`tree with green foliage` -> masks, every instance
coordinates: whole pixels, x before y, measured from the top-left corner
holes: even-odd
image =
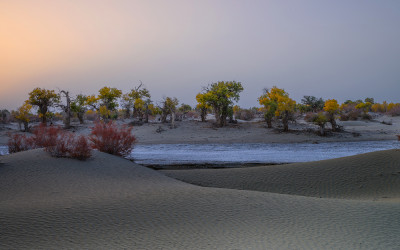
[[[304,105],[306,109],[305,111],[308,112],[315,112],[322,111],[324,106],[325,102],[322,98],[318,98],[314,96],[304,96],[301,101],[303,105]]]
[[[34,90],[29,93],[29,96],[28,103],[33,106],[37,106],[38,108],[39,115],[42,120],[42,123],[45,124],[47,123],[48,111],[49,107],[51,107],[60,102],[60,96],[53,91],[55,90],[48,90],[39,88],[35,88]]]
[[[229,114],[229,107],[233,106],[233,103],[239,101],[240,96],[239,94],[243,91],[243,87],[240,82],[232,81],[223,82],[225,81],[220,81],[216,83],[213,83],[206,88],[204,93],[201,93],[204,95],[204,99],[207,104],[212,107],[215,114],[216,120],[217,125],[221,127],[226,126],[226,119]]]
[[[175,118],[177,107],[179,103],[178,99],[176,98],[167,97],[163,99],[161,108],[162,112],[161,120],[162,122],[166,122],[167,120],[167,116],[170,115],[171,119],[171,128],[175,128]]]
[[[313,114],[313,115],[310,120],[312,122],[320,127],[320,135],[322,135],[322,136],[326,134],[325,130],[325,126],[328,121],[328,119],[324,113],[322,112],[318,112],[320,113]]]
[[[88,98],[86,95],[80,94],[76,96],[76,97],[71,103],[71,111],[76,114],[80,122],[80,124],[84,124],[84,114],[86,113],[87,109],[86,105]]]

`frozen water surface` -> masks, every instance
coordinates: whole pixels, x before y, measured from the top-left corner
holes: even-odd
[[[133,159],[137,164],[152,165],[202,164],[251,163],[285,163],[315,161],[341,157],[382,150],[400,148],[400,141],[375,141],[353,142],[335,142],[315,144],[307,143],[281,144],[183,144],[166,144],[136,145],[132,153],[128,158]],[[7,146],[0,146],[0,155],[8,154],[8,150]]]
[[[8,147],[6,146],[0,146],[0,155],[3,155],[8,154]]]
[[[397,141],[366,141],[362,142],[335,142],[315,144],[307,143],[281,144],[183,144],[168,144],[146,145],[136,145],[134,150],[129,158],[133,159],[137,164],[154,165],[198,164],[215,164],[238,163],[285,163],[315,161],[341,157],[382,150],[400,148],[400,143]]]

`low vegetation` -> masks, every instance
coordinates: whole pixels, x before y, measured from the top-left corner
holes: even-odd
[[[362,100],[348,100],[340,104],[336,99],[323,100],[314,96],[304,96],[299,103],[289,97],[289,93],[283,89],[276,86],[264,90],[258,101],[261,107],[246,109],[241,108],[234,104],[240,100],[240,94],[244,89],[242,83],[234,81],[218,81],[207,86],[193,98],[197,101],[195,108],[182,103],[175,97],[164,97],[160,102],[152,102],[149,90],[141,83],[126,93],[117,88],[105,86],[99,90],[97,94],[72,96],[67,90],[60,90],[58,94],[53,90],[36,88],[29,92],[27,100],[15,111],[0,110],[0,123],[17,122],[21,131],[29,132],[32,122],[40,120],[45,125],[62,120],[66,129],[72,127],[71,121],[82,124],[86,121],[101,122],[107,123],[119,119],[131,119],[128,124],[140,125],[148,123],[150,119],[165,123],[169,122],[171,128],[176,128],[176,121],[181,121],[187,119],[199,119],[205,123],[208,114],[213,114],[215,118],[215,125],[222,128],[230,123],[236,123],[237,119],[249,121],[257,117],[264,117],[268,128],[281,127],[284,132],[289,131],[289,125],[301,117],[309,122],[319,126],[319,134],[324,135],[328,129],[334,132],[340,132],[341,127],[337,125],[337,120],[345,121],[352,120],[370,120],[379,113],[391,116],[400,116],[400,103],[377,103],[374,99],[369,97]]]
[[[136,139],[132,133],[132,127],[124,126],[119,126],[115,123],[111,121],[107,123],[103,122],[96,123],[89,137],[81,135],[76,135],[73,133],[65,130],[58,126],[46,126],[42,124],[37,127],[33,130],[33,135],[29,136],[17,133],[9,134],[10,139],[8,140],[9,153],[13,153],[38,148],[44,148],[45,151],[50,153],[54,157],[60,157],[73,158],[81,160],[85,160],[91,157],[91,150],[96,149],[103,152],[120,156],[126,156],[130,154],[132,150]]]

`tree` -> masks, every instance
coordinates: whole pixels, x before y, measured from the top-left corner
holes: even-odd
[[[24,126],[24,130],[25,132],[29,131],[29,124],[30,118],[29,118],[31,114],[30,115],[31,108],[32,110],[32,105],[29,104],[28,101],[24,101],[26,102],[20,107],[19,107],[17,111],[13,111],[12,114],[15,119],[18,120],[19,124],[22,122]],[[20,128],[21,130],[21,127]]]
[[[325,103],[323,99],[321,98],[319,98],[319,99],[314,96],[304,96],[302,100],[301,99],[302,104],[306,107],[306,111],[317,112],[323,110],[324,104]]]
[[[206,103],[213,108],[215,114],[216,120],[217,125],[221,127],[226,126],[226,119],[229,114],[229,107],[233,105],[233,102],[237,102],[240,97],[239,93],[243,91],[242,83],[234,81],[223,82],[225,81],[219,81],[221,82],[213,83],[206,88],[205,89],[205,93],[203,93],[204,97]]]
[[[161,118],[162,122],[166,122],[166,119],[169,114],[171,117],[171,128],[175,128],[175,115],[177,107],[179,103],[178,99],[176,98],[167,97],[163,100],[161,109],[162,111],[162,116]]]
[[[35,88],[32,92],[29,93],[29,96],[28,103],[32,105],[33,106],[37,106],[39,110],[38,111],[41,118],[43,124],[46,124],[47,120],[48,112],[48,108],[53,106],[60,101],[60,96],[55,93],[54,90],[48,90],[39,88]]]
[[[86,105],[88,98],[87,96],[80,94],[76,96],[76,98],[72,101],[71,106],[71,111],[75,113],[77,116],[80,122],[80,124],[83,124],[84,122],[84,115],[87,110]]]
[[[277,96],[275,92],[279,89],[274,86],[271,90],[267,89],[264,89],[264,94],[258,98],[260,105],[263,105],[264,117],[268,128],[272,128],[272,120],[275,116],[278,105],[277,100]]]
[[[368,103],[371,103],[371,105],[375,103],[374,100],[374,98],[368,97],[366,98],[365,98],[364,102],[366,103],[370,102]]]
[[[274,116],[282,118],[283,127],[285,132],[288,131],[288,124],[290,116],[294,113],[296,107],[296,103],[293,99],[289,98],[289,94],[282,89],[280,89],[275,86],[269,90],[265,88],[265,93],[258,99],[260,104],[264,106],[265,114],[265,118],[270,129],[272,126],[271,121]]]
[[[145,114],[144,109],[146,106],[145,104],[147,100],[150,100],[151,96],[149,90],[143,87],[143,83],[141,82],[140,81],[140,85],[131,90],[128,94],[129,99],[130,99],[133,104],[133,113],[134,117],[138,117],[140,121],[143,119],[144,112]]]
[[[97,98],[101,103],[100,104],[101,109],[103,118],[108,120],[111,116],[111,111],[115,111],[118,106],[118,104],[117,99],[121,97],[122,95],[122,91],[116,88],[115,88],[104,87],[99,90],[99,94]],[[109,112],[105,111],[106,108]],[[99,110],[100,112],[100,107]]]
[[[10,112],[6,109],[2,110],[0,110],[0,118],[2,123],[8,123],[9,121],[10,116]]]
[[[66,99],[66,103],[65,105],[60,103],[58,106],[64,111],[64,121],[63,119],[65,129],[69,129],[70,127],[71,117],[72,113],[71,106],[71,99],[68,91],[62,90],[61,89],[59,96],[64,95],[65,99]]]
[[[196,99],[198,103],[196,107],[201,110],[200,111],[201,121],[204,122],[206,121],[207,112],[211,107],[211,106],[207,104],[207,102],[203,93],[199,93],[196,95]]]
[[[339,110],[339,105],[336,99],[330,99],[326,101],[324,106],[324,110],[325,112],[326,110],[328,119],[332,126],[332,131],[338,131],[339,128],[338,127],[335,120],[335,115],[339,113],[340,109]]]
[[[320,127],[320,135],[325,135],[325,126],[328,121],[328,119],[324,113],[322,112],[318,112],[320,113],[315,114],[314,113],[310,119],[311,123],[312,122]]]

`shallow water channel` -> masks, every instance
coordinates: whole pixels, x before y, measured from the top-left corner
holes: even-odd
[[[129,158],[133,159],[137,163],[147,165],[168,165],[191,164],[227,164],[232,163],[241,164],[264,163],[270,164],[314,161],[335,158],[388,149],[396,149],[400,148],[400,141],[392,140],[394,141],[374,141],[352,142],[335,142],[315,144],[307,143],[277,144],[263,144],[259,143],[245,144],[168,144],[146,145],[137,145]]]
[[[166,144],[136,145],[132,153],[128,158],[133,159],[136,163],[146,165],[192,165],[197,164],[201,165],[238,164],[270,164],[300,162],[314,161],[341,157],[382,150],[391,149],[400,149],[400,141],[392,140],[394,141],[373,141],[351,142],[333,142],[316,144],[304,143],[278,144],[279,143],[267,144],[256,143],[246,144]],[[0,155],[7,154],[7,146],[0,146]]]

